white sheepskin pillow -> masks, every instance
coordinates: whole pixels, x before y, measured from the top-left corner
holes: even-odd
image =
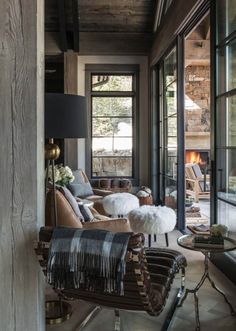
[[[126,215],[132,210],[139,207],[139,200],[135,195],[128,193],[115,193],[107,196],[103,198],[103,205],[104,209],[108,215],[115,216],[121,215],[125,216]]]
[[[149,234],[163,234],[169,232],[173,230],[176,224],[176,215],[173,209],[169,208],[165,206],[149,206],[145,205],[133,210],[129,213],[128,217],[131,225],[132,231],[144,233]]]

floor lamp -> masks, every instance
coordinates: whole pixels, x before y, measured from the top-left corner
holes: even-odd
[[[45,190],[47,191],[49,166],[52,165],[52,183],[53,199],[54,221],[54,226],[57,227],[57,216],[56,195],[54,171],[55,161],[60,155],[60,149],[54,142],[54,138],[58,138],[62,139],[69,138],[86,138],[88,135],[87,112],[86,101],[86,97],[76,95],[52,93],[46,93],[45,98],[45,136],[49,141],[45,148],[45,158],[47,162]],[[62,300],[62,294],[58,292],[59,300],[46,301],[46,320],[47,324],[58,324],[70,318],[72,310],[70,305]]]
[[[45,158],[47,162],[46,175],[46,189],[48,182],[48,171],[50,164],[52,167],[52,182],[53,198],[54,220],[54,225],[57,226],[57,213],[55,193],[55,186],[54,169],[55,161],[60,155],[60,149],[54,142],[54,138],[59,138],[63,139],[68,138],[86,138],[88,135],[87,112],[86,101],[86,97],[76,95],[52,93],[46,93],[45,98],[45,137],[49,139],[49,143],[45,147]]]

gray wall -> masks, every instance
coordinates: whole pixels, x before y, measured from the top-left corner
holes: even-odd
[[[44,205],[43,196],[44,171],[43,134],[43,84],[44,76],[43,21],[44,13],[42,0],[0,0],[0,140],[0,275],[0,331],[33,331],[44,330],[44,284],[42,274],[33,249],[33,242],[37,237],[39,227],[43,222]]]

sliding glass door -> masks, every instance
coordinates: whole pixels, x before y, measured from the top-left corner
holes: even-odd
[[[215,222],[226,225],[229,231],[229,236],[236,239],[236,4],[235,0],[217,0],[214,10],[215,16],[214,15],[216,29],[215,42],[214,48],[215,64],[214,72],[215,76],[215,104],[214,108],[215,120],[215,130],[214,135],[215,151],[215,176],[216,180],[214,184],[215,190]],[[225,254],[224,259],[228,256],[231,261],[236,261],[236,252]]]
[[[178,198],[177,189],[178,182],[177,167],[178,152],[177,145],[178,147],[177,112],[177,56],[176,47],[174,47],[158,65],[158,74],[159,82],[158,86],[159,90],[159,164],[159,174],[160,196],[161,203],[173,209],[178,213],[177,202]]]
[[[164,88],[163,100],[164,104],[162,117],[163,125],[163,130],[164,142],[163,150],[164,154],[163,161],[163,170],[162,177],[163,175],[164,195],[165,205],[174,209],[177,211],[177,66],[176,49],[174,48],[168,56],[164,60],[164,80],[163,84]]]

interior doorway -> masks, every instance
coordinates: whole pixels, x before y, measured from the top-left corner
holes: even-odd
[[[210,89],[211,83],[210,71],[211,66],[210,59],[210,14],[208,13],[192,30],[185,38],[185,51],[184,55],[185,61],[185,104],[184,108],[185,126],[185,192],[185,204],[186,226],[191,225],[210,225],[210,178],[211,174],[210,169],[210,136],[211,128],[210,105],[211,102],[210,97],[211,93]]]

